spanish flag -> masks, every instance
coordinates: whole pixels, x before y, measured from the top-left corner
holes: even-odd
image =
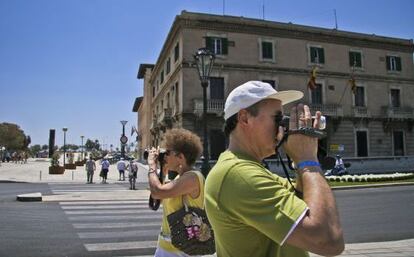
[[[351,89],[353,93],[353,94],[357,94],[356,93],[357,88],[355,78],[352,76],[349,80],[350,86],[351,84]]]
[[[317,67],[314,67],[311,72],[310,77],[308,83],[308,85],[307,83],[309,89],[312,90],[316,89],[316,79],[317,71]]]

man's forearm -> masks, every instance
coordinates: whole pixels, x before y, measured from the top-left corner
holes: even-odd
[[[303,192],[303,199],[309,207],[309,218],[317,224],[322,224],[323,233],[324,232],[333,237],[342,237],[342,233],[338,213],[334,196],[332,191],[322,174],[320,167],[306,167],[298,172]]]

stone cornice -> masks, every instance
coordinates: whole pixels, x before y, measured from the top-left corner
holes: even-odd
[[[249,65],[230,63],[225,64],[221,63],[214,65],[213,69],[232,70],[245,71],[249,71],[270,72],[280,74],[290,74],[298,76],[309,76],[311,69],[288,68],[282,67],[273,67],[257,65]],[[399,77],[382,76],[378,75],[358,74],[353,74],[356,79],[372,80],[390,82],[402,82],[407,83],[414,84],[414,79]],[[343,72],[335,72],[319,70],[317,71],[318,77],[331,77],[349,79],[351,73]],[[183,61],[182,68],[193,68],[195,64],[187,61]]]
[[[414,53],[414,45],[412,40],[386,37],[352,32],[342,31],[334,29],[328,29],[285,23],[266,21],[241,17],[224,16],[196,13],[183,12],[178,17],[183,20],[183,25],[185,28],[211,30],[252,34],[276,37],[299,39],[316,42],[322,42],[349,45],[349,46],[382,49],[386,50]]]

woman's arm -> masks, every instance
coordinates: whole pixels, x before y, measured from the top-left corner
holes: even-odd
[[[151,195],[154,199],[160,199],[171,198],[186,194],[199,195],[200,191],[200,187],[197,175],[192,172],[187,172],[182,175],[177,179],[174,180],[169,183],[165,184],[161,184],[157,175],[155,171],[150,169],[148,176]]]

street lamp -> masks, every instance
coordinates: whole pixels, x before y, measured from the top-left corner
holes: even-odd
[[[84,153],[83,148],[83,142],[84,136],[83,135],[79,136],[81,137],[81,156],[82,162],[84,160],[84,156],[83,151]]]
[[[194,56],[196,63],[201,83],[203,90],[203,114],[202,118],[203,122],[203,150],[202,169],[201,167],[202,172],[205,177],[207,176],[210,169],[209,160],[208,143],[207,120],[206,114],[207,112],[207,90],[208,84],[210,77],[210,73],[214,64],[215,56],[211,51],[206,48],[200,48]]]
[[[65,167],[65,163],[66,149],[66,133],[68,129],[69,128],[65,127],[62,129],[64,133],[64,142],[63,149],[64,153],[63,158],[63,167]]]
[[[128,139],[125,135],[125,126],[127,123],[127,121],[123,120],[121,121],[120,121],[122,125],[122,135],[120,139],[121,145],[121,154],[122,158],[125,158],[125,144],[127,143]]]

